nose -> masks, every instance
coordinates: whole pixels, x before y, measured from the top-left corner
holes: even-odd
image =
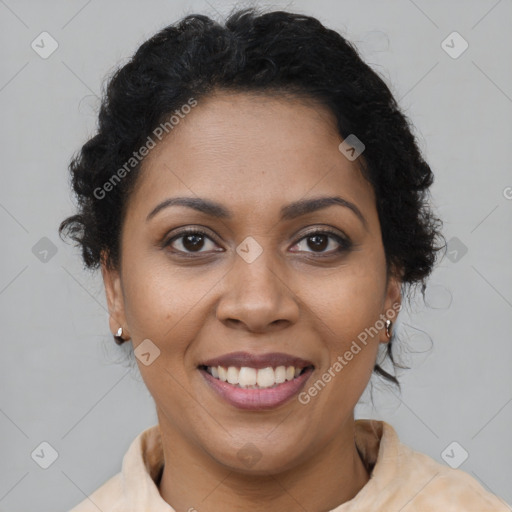
[[[266,251],[261,254],[255,261],[249,263],[238,257],[235,261],[233,268],[224,276],[222,294],[217,306],[216,314],[218,319],[229,327],[243,329],[256,333],[271,332],[285,328],[297,322],[299,315],[299,304],[285,271],[277,265],[264,256]]]

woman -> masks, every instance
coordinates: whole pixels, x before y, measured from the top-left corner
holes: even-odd
[[[110,80],[100,113],[98,133],[85,144],[70,166],[79,212],[62,223],[60,230],[81,244],[84,262],[90,269],[101,268],[108,302],[110,328],[118,343],[131,341],[142,377],[155,401],[159,422],[136,437],[123,460],[122,470],[76,507],[72,512],[183,511],[382,511],[411,510],[504,511],[510,509],[467,474],[440,464],[400,443],[392,426],[382,421],[354,420],[354,408],[374,371],[397,385],[397,378],[376,364],[379,346],[392,358],[393,327],[405,293],[427,279],[443,246],[440,224],[426,202],[433,176],[386,84],[361,60],[351,44],[313,18],[289,13],[243,10],[231,15],[223,27],[202,15],[192,15],[154,35]]]

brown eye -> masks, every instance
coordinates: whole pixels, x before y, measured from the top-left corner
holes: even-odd
[[[329,255],[349,250],[351,246],[351,242],[337,234],[329,231],[318,231],[308,234],[299,241],[296,245],[297,246],[303,245],[305,252],[310,252]],[[300,250],[293,252],[302,252]]]
[[[307,237],[308,243],[308,247],[309,247],[316,251],[321,251],[325,250],[328,245],[329,241],[329,237],[326,235],[319,234],[321,235],[314,235]]]
[[[187,250],[192,251],[200,250],[204,245],[204,236],[200,234],[189,234],[182,237],[182,243],[183,247]]]
[[[207,233],[196,228],[185,230],[175,235],[164,244],[165,247],[171,247],[173,252],[185,255],[207,253],[212,251],[219,252],[218,246]],[[352,245],[350,241],[333,232],[323,230],[310,233],[300,239],[296,246],[302,244],[306,247],[291,252],[311,252],[320,255],[333,255],[350,249]]]
[[[210,250],[215,249],[216,245],[206,233],[200,230],[195,229],[193,230],[189,230],[183,231],[170,239],[165,245],[171,247],[176,253],[202,253]],[[210,247],[208,247],[208,242],[210,243]],[[204,247],[207,249],[203,251]]]

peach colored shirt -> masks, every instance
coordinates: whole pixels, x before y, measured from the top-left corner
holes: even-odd
[[[424,454],[414,451],[399,441],[398,436],[392,426],[382,421],[362,419],[355,421],[355,442],[367,466],[371,471],[371,478],[353,499],[338,506],[330,512],[503,512],[512,512],[512,508],[499,498],[485,490],[478,481],[463,471],[441,464]],[[164,462],[159,426],[155,425],[139,434],[131,444],[123,459],[122,470],[111,478],[93,493],[69,512],[168,512],[175,512],[173,508],[161,498],[157,484]]]

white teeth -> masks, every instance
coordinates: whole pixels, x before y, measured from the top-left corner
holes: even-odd
[[[279,366],[275,368],[269,367],[261,369],[257,369],[249,367],[243,367],[239,368],[231,366],[227,368],[219,365],[214,367],[207,367],[207,370],[213,377],[238,387],[255,389],[262,388],[269,388],[293,379],[299,377],[303,369],[292,366]]]
[[[235,367],[228,367],[227,372],[227,379],[228,383],[233,384],[238,384],[239,373],[239,369]]]
[[[221,366],[218,366],[217,368],[220,380],[226,382],[227,380],[227,373],[225,368]]]
[[[286,378],[286,367],[284,366],[280,366],[275,369],[275,380],[277,384],[285,382]]]
[[[241,367],[239,374],[238,382],[241,387],[246,387],[256,385],[257,381],[257,370],[253,368],[245,367]]]
[[[268,367],[263,369],[259,369],[257,373],[257,385],[260,387],[265,388],[273,386],[275,383],[275,375],[274,371],[272,367]]]

